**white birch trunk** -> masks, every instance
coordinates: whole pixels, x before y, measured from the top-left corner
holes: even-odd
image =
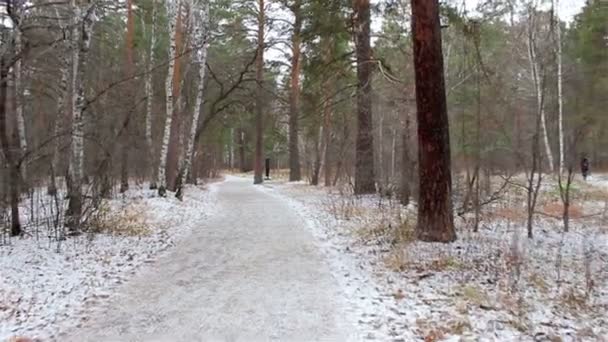
[[[552,174],[554,171],[554,160],[550,145],[549,143],[548,136],[546,121],[546,117],[544,108],[544,104],[540,104],[541,126],[542,127],[543,139],[544,143],[550,171]],[[543,102],[545,101],[540,100]]]
[[[167,5],[167,11],[169,18],[168,22],[169,24],[170,46],[169,53],[168,71],[165,84],[166,98],[166,116],[160,155],[160,160],[157,173],[158,191],[159,196],[165,196],[166,192],[166,172],[167,156],[172,119],[173,107],[173,94],[172,83],[174,75],[175,62],[176,54],[177,54],[176,47],[175,35],[177,27],[177,21],[178,9],[181,3],[181,0],[176,0],[174,1],[168,0]]]
[[[82,163],[80,156],[78,136],[82,136],[82,122],[78,106],[79,82],[80,53],[79,49],[80,39],[81,39],[79,22],[81,18],[81,10],[75,0],[71,0],[72,14],[72,61],[71,90],[72,88],[71,104],[72,120],[70,156],[70,177],[72,184],[76,187],[74,191],[80,192],[79,188],[80,184]]]
[[[379,133],[378,152],[379,176],[380,182],[384,182],[383,187],[387,185],[385,181],[386,180],[385,176],[384,163],[384,127],[384,117],[383,112],[381,109],[380,112]]]
[[[536,54],[535,39],[533,23],[530,21],[529,31],[530,29],[528,40],[528,53],[531,66],[531,71],[536,93],[537,107],[537,111],[541,118],[541,126],[546,153],[550,171],[554,172],[554,161],[548,138],[544,106],[544,97],[543,86],[540,78],[538,62]]]
[[[558,128],[559,150],[559,171],[562,175],[564,168],[564,145],[563,122],[563,90],[562,55],[561,28],[561,24],[559,14],[559,0],[555,0],[554,11],[557,23],[556,31],[557,37],[556,36],[557,52],[557,74],[558,82],[557,86],[558,92]]]
[[[145,81],[146,103],[145,130],[145,137],[148,150],[149,156],[153,156],[152,129],[153,94],[153,70],[155,62],[154,59],[154,48],[156,44],[156,0],[152,0],[152,22],[150,42],[148,53],[148,72]]]
[[[194,44],[197,45],[193,47],[194,51],[198,48],[196,55],[197,64],[199,64],[199,78],[197,90],[197,97],[195,103],[191,128],[186,145],[187,146],[183,160],[182,172],[178,175],[181,179],[177,184],[183,184],[184,177],[190,173],[193,162],[193,152],[200,113],[202,104],[204,97],[204,81],[206,70],[207,51],[208,47],[209,15],[209,5],[208,1],[205,1],[200,14],[200,21],[199,25],[196,25]]]
[[[20,157],[24,156],[27,150],[27,142],[25,128],[25,124],[23,106],[23,96],[24,94],[22,84],[22,62],[19,58],[14,65],[14,75],[16,94],[15,98],[16,100],[16,110],[17,128],[21,150]],[[20,53],[22,48],[22,39],[20,29],[15,29],[15,48],[18,54]],[[22,166],[21,170],[23,179],[25,180],[27,175],[26,163],[22,160]]]
[[[390,177],[391,181],[394,180],[395,176],[396,160],[396,153],[397,153],[396,149],[397,145],[396,146],[397,134],[397,129],[393,127],[392,132],[392,143],[391,156],[391,160]]]
[[[72,0],[71,4],[73,11],[72,44],[72,95],[71,99],[72,117],[72,131],[70,171],[71,184],[70,207],[70,226],[73,229],[79,226],[82,212],[82,187],[84,152],[84,113],[86,108],[85,89],[84,78],[88,60],[93,26],[95,17],[93,6],[83,9]]]
[[[68,64],[63,64],[61,68],[61,79],[59,89],[59,96],[57,102],[57,111],[54,126],[53,137],[55,140],[54,146],[51,158],[51,165],[52,169],[51,176],[52,177],[51,182],[53,191],[56,191],[56,182],[55,178],[59,162],[59,150],[60,146],[59,139],[61,129],[64,124],[67,94],[67,84],[69,76]]]

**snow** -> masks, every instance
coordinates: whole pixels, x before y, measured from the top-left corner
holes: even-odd
[[[60,244],[35,234],[0,247],[0,341],[15,336],[37,337],[43,340],[81,341],[84,335],[94,342],[110,336],[116,339],[196,340],[204,330],[212,340],[266,336],[270,339],[335,340],[422,341],[600,341],[608,339],[608,228],[606,217],[608,198],[608,176],[595,175],[585,183],[578,179],[573,186],[571,232],[563,233],[560,219],[553,218],[561,207],[554,180],[547,176],[541,192],[536,220],[533,239],[527,239],[520,188],[509,189],[501,200],[483,208],[480,232],[470,230],[471,216],[457,217],[458,240],[451,244],[422,243],[414,240],[415,206],[402,207],[397,200],[378,196],[354,196],[347,189],[317,187],[274,180],[257,187],[250,184],[252,179],[228,176],[224,183],[186,189],[184,203],[170,196],[158,199],[151,191],[138,188],[107,204],[106,224],[101,233],[68,238]]]
[[[403,208],[397,201],[373,196],[354,196],[343,190],[332,188],[328,190],[294,183],[273,182],[266,185],[267,191],[283,200],[302,216],[315,236],[358,319],[360,327],[367,338],[383,341],[457,341],[461,340],[502,341],[508,340],[529,341],[542,341],[560,338],[564,341],[587,340],[600,340],[608,338],[608,237],[605,223],[594,217],[584,220],[573,220],[570,233],[562,233],[560,221],[544,218],[536,219],[534,240],[527,240],[523,221],[488,218],[479,233],[472,233],[458,220],[459,240],[451,244],[421,243],[407,237],[397,237],[398,227],[406,223],[413,227],[414,207]]]
[[[597,175],[593,174],[588,177],[587,182],[588,183],[595,186],[600,187],[607,189],[608,189],[608,175],[603,174],[599,174]]]
[[[129,191],[120,198],[108,201],[107,207],[109,223],[124,226],[110,227],[110,231],[99,234],[85,234],[59,242],[36,235],[10,240],[8,245],[0,246],[0,342],[17,335],[51,341],[62,331],[78,325],[87,320],[89,309],[113,296],[115,290],[127,282],[146,265],[152,262],[186,236],[203,220],[213,215],[217,184],[211,184],[205,187],[186,186],[184,202],[177,201],[171,192],[166,198],[156,198],[154,190],[147,190],[144,186]]]
[[[173,250],[156,261],[153,269],[142,272],[122,288],[104,305],[98,307],[81,329],[75,329],[60,337],[61,341],[310,341],[357,341],[356,332],[338,285],[315,245],[313,237],[303,225],[297,214],[281,201],[260,191],[249,179],[228,177],[219,187],[216,196],[217,214],[204,222]]]

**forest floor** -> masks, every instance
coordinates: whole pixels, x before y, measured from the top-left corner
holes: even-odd
[[[482,208],[480,230],[473,233],[471,213],[455,217],[459,239],[453,244],[420,243],[414,240],[416,207],[412,205],[404,207],[395,199],[377,196],[354,196],[348,187],[312,187],[302,183],[289,183],[279,180],[266,183],[267,191],[284,200],[308,222],[358,317],[365,338],[386,341],[608,341],[608,176],[596,175],[587,181],[577,180],[572,187],[571,227],[568,233],[563,232],[557,183],[547,177],[541,189],[532,239],[526,237],[525,194],[520,186],[525,180],[523,176],[514,177],[496,201]],[[493,187],[500,187],[502,179],[494,179]]]
[[[608,341],[608,176],[596,175],[586,182],[577,180],[573,186],[571,231],[565,234],[558,218],[561,208],[555,182],[547,178],[541,190],[533,240],[525,237],[525,197],[517,176],[495,201],[482,208],[480,232],[472,232],[470,213],[456,217],[459,240],[451,244],[420,243],[414,240],[415,205],[403,206],[396,199],[378,196],[354,196],[347,187],[312,187],[301,182],[289,183],[279,178],[254,187],[249,174],[246,178],[228,176],[225,182],[186,189],[184,202],[159,198],[144,188],[134,189],[121,198],[107,202],[101,232],[69,238],[61,243],[35,234],[0,245],[0,341],[15,335],[37,337],[42,341],[192,340],[245,341],[265,340],[390,341]]]
[[[29,247],[27,239],[14,241],[2,258],[2,271],[8,269],[9,278],[0,283],[0,291],[12,309],[3,311],[0,340],[12,335],[38,337],[42,341],[169,341],[177,340],[242,341],[270,340],[289,341],[345,341],[358,340],[355,323],[341,290],[318,248],[313,237],[297,214],[278,198],[269,195],[252,185],[250,179],[228,177],[227,181],[213,185],[208,193],[196,188],[186,188],[187,205],[183,206],[171,198],[143,200],[152,206],[148,213],[175,220],[176,226],[159,232],[158,240],[171,239],[177,227],[187,220],[189,228],[167,253],[156,255],[156,236],[141,241],[142,245],[152,244],[151,250],[141,251],[140,243],[119,238],[96,236],[89,248],[99,252],[82,250],[75,255],[66,247],[60,253],[40,247]],[[137,260],[149,264],[135,274]],[[26,274],[20,274],[19,269],[26,269]],[[95,258],[107,258],[102,263]]]
[[[216,183],[205,186],[187,186],[183,203],[176,199],[171,193],[165,198],[160,198],[146,185],[134,186],[119,198],[104,202],[93,223],[99,232],[70,237],[64,240],[55,238],[56,232],[39,222],[32,224],[25,213],[31,212],[29,206],[36,207],[32,210],[42,217],[52,206],[44,189],[40,189],[42,201],[24,201],[22,209],[22,220],[27,226],[27,234],[22,238],[0,239],[0,342],[15,336],[25,336],[53,342],[61,331],[83,325],[89,318],[90,311],[114,296],[117,290],[143,268],[153,267],[155,261],[173,247],[178,245],[215,212],[214,200],[217,188]]]

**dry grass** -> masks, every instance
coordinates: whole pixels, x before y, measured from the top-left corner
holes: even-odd
[[[589,188],[585,188],[585,190],[580,197],[582,201],[590,201],[603,202],[608,201],[608,190],[596,187],[587,187]]]
[[[562,294],[559,300],[561,304],[573,311],[583,311],[589,309],[589,305],[588,300],[586,295],[577,291],[573,289],[569,289]]]
[[[150,234],[151,230],[145,216],[145,209],[143,205],[137,203],[133,203],[116,210],[111,208],[107,204],[103,204],[95,215],[91,219],[87,224],[91,232],[98,233],[102,233],[121,236],[145,236]]]
[[[521,207],[504,207],[500,208],[496,208],[486,213],[485,217],[491,221],[494,220],[503,220],[513,222],[521,222],[527,218],[527,213],[525,208]]]
[[[449,336],[454,335],[461,336],[472,329],[471,323],[466,318],[461,317],[453,318],[439,322],[432,320],[418,319],[416,323],[419,336],[424,336],[424,342],[433,342],[442,340]]]
[[[542,212],[550,216],[555,217],[561,218],[563,214],[563,203],[559,202],[552,202],[542,205],[540,208]],[[579,219],[585,215],[581,206],[575,204],[571,204],[569,208],[569,215],[571,219]]]

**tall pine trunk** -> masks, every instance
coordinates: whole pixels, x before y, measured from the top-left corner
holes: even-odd
[[[301,0],[295,0],[292,9],[295,18],[292,39],[292,48],[290,94],[289,132],[289,166],[290,168],[289,181],[297,181],[301,180],[301,169],[299,152],[298,135],[299,108],[300,90],[300,86],[299,82],[301,65],[300,57],[301,53],[301,31],[302,25],[301,4]]]
[[[167,187],[166,171],[168,147],[173,116],[173,106],[174,96],[172,88],[175,69],[175,60],[177,53],[176,38],[178,10],[181,5],[181,0],[176,0],[175,2],[171,1],[167,2],[167,8],[169,28],[170,43],[168,67],[168,71],[165,83],[166,101],[166,116],[160,154],[160,160],[157,173],[158,192],[159,196],[165,196]]]
[[[449,129],[449,125],[446,102],[438,0],[412,0],[412,23],[418,129],[419,188],[418,205],[418,220],[416,230],[418,239],[425,241],[450,242],[456,239],[453,221]]]
[[[133,80],[135,69],[134,61],[133,57],[134,43],[135,26],[133,10],[133,0],[127,0],[127,6],[126,55],[125,74],[126,78],[131,78],[130,86],[128,87],[128,91],[131,95],[126,98],[131,101],[134,97],[135,93],[133,85]],[[121,151],[121,179],[120,192],[123,193],[128,190],[129,186],[129,150],[130,118],[126,118],[125,122],[125,126],[122,130],[121,138],[122,142]],[[127,111],[126,115],[131,115],[130,111]],[[131,105],[127,105],[125,109],[129,108]]]
[[[256,65],[256,81],[257,85],[256,90],[256,101],[255,130],[256,134],[254,166],[254,184],[260,184],[263,182],[264,146],[264,89],[264,54],[265,44],[264,40],[265,26],[265,0],[258,0],[259,9],[258,16],[257,48]]]
[[[370,41],[370,25],[371,17],[369,0],[353,0],[353,4],[355,17],[355,39],[357,63],[357,76],[358,80],[357,89],[357,122],[358,128],[356,142],[355,185],[355,194],[375,193],[374,158],[372,114],[372,67],[373,63],[372,59]]]

